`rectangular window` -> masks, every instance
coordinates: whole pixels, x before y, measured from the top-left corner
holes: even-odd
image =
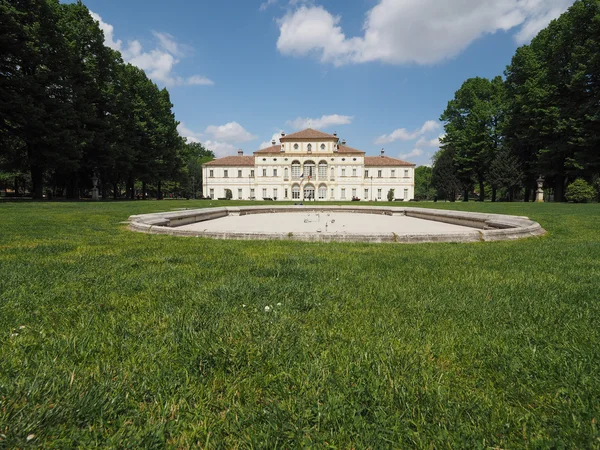
[[[369,176],[369,171],[367,170],[365,170],[364,174],[365,172],[365,178],[368,178]]]
[[[255,171],[253,170],[251,170],[251,172],[250,176],[253,178],[255,175]]]
[[[378,170],[378,178],[382,178],[382,170]]]
[[[318,174],[320,179],[325,179],[327,176],[327,165],[325,164],[319,164]]]
[[[267,198],[267,189],[265,188],[263,188],[262,193],[263,198]]]
[[[255,190],[256,189],[252,188],[250,190],[250,199],[254,199],[255,197]]]
[[[242,170],[238,170],[238,178],[242,178]]]
[[[355,168],[353,168],[352,172],[352,176],[355,177],[357,176],[357,169]]]
[[[405,202],[407,200],[409,200],[409,198],[408,189],[404,189],[404,198]]]
[[[369,191],[370,190],[366,189],[364,191],[364,199],[367,200],[368,200],[369,196]]]
[[[241,200],[242,198],[242,189],[238,189],[238,199]]]
[[[214,170],[211,169],[209,172],[209,177],[213,178],[214,176]]]
[[[334,193],[335,192],[333,188],[331,190],[331,197],[329,198],[334,199],[335,196]]]
[[[346,172],[345,168],[342,168],[341,175],[343,178],[346,174]]]
[[[209,195],[211,199],[214,199],[214,189],[210,189]]]
[[[279,189],[275,188],[273,190],[273,199],[276,199],[278,195],[278,190]]]
[[[265,168],[263,168],[263,177],[266,177],[267,175],[267,169]]]
[[[345,199],[345,188],[342,188],[341,191],[341,199]]]
[[[224,170],[224,177],[227,178],[228,178],[228,170]]]
[[[352,190],[352,197],[355,198],[357,197],[357,190],[358,189],[354,188]]]
[[[301,174],[301,167],[299,163],[295,163],[297,164],[292,164],[292,171],[291,169],[292,174],[292,178],[299,178]]]
[[[287,187],[284,191],[285,198],[287,199],[288,197],[288,191]]]
[[[277,168],[273,169],[273,176],[275,177],[279,176],[277,174],[277,169],[275,169]]]
[[[380,201],[382,197],[382,189],[378,189],[377,193],[377,197]]]
[[[409,175],[409,170],[404,170],[404,177],[407,177],[408,179]]]
[[[296,186],[292,188],[292,199],[300,199],[300,187],[298,186]]]
[[[394,178],[395,176],[395,170],[392,169],[391,172],[391,177]]]

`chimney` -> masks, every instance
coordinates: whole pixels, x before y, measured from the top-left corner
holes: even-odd
[[[337,137],[337,132],[335,132],[334,131],[333,136]]]
[[[276,145],[276,141],[274,138],[271,142],[271,143],[274,147]]]
[[[342,138],[341,145],[345,146],[346,145],[346,141],[347,140],[343,139]]]
[[[281,137],[285,137],[286,136],[285,132],[282,131],[281,133]]]
[[[381,152],[381,156],[383,159],[385,152],[385,151],[382,147]]]
[[[244,150],[240,149],[238,151],[238,156],[243,156],[243,151]]]

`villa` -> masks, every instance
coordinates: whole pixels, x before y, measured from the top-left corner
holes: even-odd
[[[394,189],[394,200],[408,201],[414,198],[414,164],[386,156],[382,149],[380,156],[366,156],[365,152],[347,146],[345,141],[339,139],[336,133],[332,135],[309,128],[289,135],[281,132],[280,145],[273,139],[272,146],[255,152],[252,156],[244,156],[243,151],[238,151],[238,156],[229,156],[211,161],[203,165],[203,195],[214,199],[226,197],[226,189],[231,190],[233,199],[245,200],[250,199],[292,201],[319,201],[386,200],[390,189]]]

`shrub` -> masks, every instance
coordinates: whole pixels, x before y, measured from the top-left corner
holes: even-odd
[[[582,178],[579,178],[567,187],[566,196],[569,201],[576,203],[585,203],[589,201],[593,200],[595,193],[593,187]]]
[[[232,198],[232,191],[229,189],[225,189],[225,197],[227,200],[231,200]]]
[[[387,194],[387,199],[390,203],[391,202],[394,200],[394,194],[395,190],[394,189],[390,189]]]

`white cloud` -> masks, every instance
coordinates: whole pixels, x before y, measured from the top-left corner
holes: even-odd
[[[405,128],[397,129],[391,133],[387,135],[383,135],[379,137],[375,140],[375,144],[384,144],[391,143],[397,141],[409,141],[417,139],[417,138],[437,129],[439,129],[441,125],[436,121],[430,120],[425,122],[423,126],[416,130],[410,131]]]
[[[216,126],[212,125],[207,127],[205,131],[206,134],[211,135],[214,140],[219,141],[235,143],[247,142],[257,138],[256,137],[243,128],[241,125],[236,122],[231,122],[221,126]]]
[[[125,46],[121,40],[114,41],[114,27],[102,20],[101,16],[93,12],[89,12],[93,19],[97,21],[105,36],[105,45],[113,49],[121,52],[124,60],[138,67],[146,72],[147,76],[157,83],[161,83],[167,86],[198,85],[213,85],[214,81],[199,75],[195,75],[185,78],[174,73],[174,68],[180,61],[179,59],[192,49],[176,42],[172,35],[166,33],[152,32],[158,42],[158,46],[150,51],[144,51],[141,43],[137,40],[129,41]]]
[[[263,11],[270,7],[272,5],[276,3],[277,3],[278,0],[267,0],[261,4],[259,8],[260,11]]]
[[[238,150],[236,146],[229,143],[208,140],[202,143],[206,148],[214,152],[215,156],[218,158],[220,158],[237,154],[237,150]]]
[[[279,19],[280,35],[277,42],[277,49],[283,54],[298,56],[314,55],[324,62],[338,65],[376,61],[393,64],[433,64],[454,57],[483,35],[504,31],[515,30],[515,41],[521,44],[526,42],[572,4],[574,0],[381,0],[367,14],[363,26],[364,32],[362,36],[348,38],[340,25],[342,17],[333,15],[322,6],[303,6]]]
[[[260,145],[259,149],[262,149],[267,148],[273,146],[272,141],[275,140],[276,144],[274,145],[278,145],[280,144],[280,140],[279,139],[281,135],[281,133],[274,133],[271,140],[262,142]]]
[[[187,138],[188,142],[200,142],[202,135],[201,133],[194,132],[194,131],[186,127],[184,123],[182,122],[181,121],[177,127],[177,130],[180,136]]]
[[[423,147],[428,147],[439,148],[440,144],[440,140],[444,137],[444,134],[441,135],[433,139],[428,139],[424,137],[422,137],[417,141],[416,146],[420,148]]]
[[[351,123],[353,119],[353,116],[347,116],[334,114],[332,115],[324,115],[320,118],[298,118],[293,121],[288,121],[287,124],[297,130],[306,129],[304,128],[322,129],[327,128],[331,126],[338,125],[346,125]]]
[[[420,156],[423,154],[423,150],[419,149],[420,148],[415,148],[409,153],[405,154],[401,154],[400,153],[399,158],[404,160]]]

